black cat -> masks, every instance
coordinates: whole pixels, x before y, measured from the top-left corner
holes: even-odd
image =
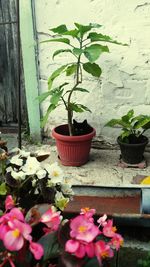
[[[85,120],[82,122],[77,122],[74,118],[73,123],[73,131],[74,135],[82,135],[87,134],[91,132],[93,128],[87,123],[87,120]]]

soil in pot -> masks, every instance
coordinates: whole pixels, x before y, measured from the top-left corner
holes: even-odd
[[[129,143],[126,143],[122,142],[120,137],[118,137],[117,141],[120,147],[122,160],[126,163],[133,164],[137,164],[142,162],[144,158],[143,153],[144,155],[145,148],[148,143],[148,139],[147,137],[142,135],[138,138],[134,136],[131,135],[129,138]]]

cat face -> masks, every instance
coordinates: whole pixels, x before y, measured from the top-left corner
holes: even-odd
[[[82,122],[78,122],[75,120],[73,120],[73,125],[74,135],[82,135],[90,133],[92,131],[92,127],[87,123],[87,120],[85,120]]]

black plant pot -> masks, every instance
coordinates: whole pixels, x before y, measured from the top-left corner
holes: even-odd
[[[142,136],[142,139],[140,143],[136,143],[132,144],[125,143],[120,140],[120,137],[117,138],[117,141],[120,147],[122,160],[126,163],[132,164],[136,164],[141,163],[144,157],[143,156],[145,149],[145,148],[148,143],[148,138],[146,136]]]

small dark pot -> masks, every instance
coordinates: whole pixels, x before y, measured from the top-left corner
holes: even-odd
[[[125,143],[120,140],[120,137],[117,138],[117,141],[120,147],[122,159],[125,162],[131,164],[137,164],[141,162],[142,162],[143,158],[143,153],[144,155],[145,148],[148,143],[148,138],[145,136],[143,136],[142,141],[141,143],[135,144],[131,144]]]

